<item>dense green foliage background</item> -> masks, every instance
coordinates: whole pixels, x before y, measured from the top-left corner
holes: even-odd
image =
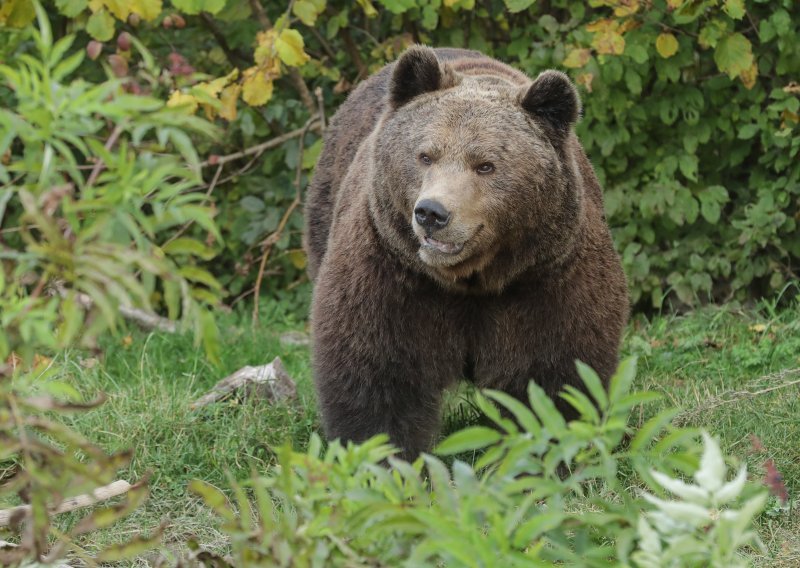
[[[204,265],[221,281],[229,303],[251,294],[263,266],[262,292],[295,303],[301,312],[308,297],[301,241],[302,214],[295,202],[297,183],[304,188],[320,149],[321,123],[311,123],[301,152],[296,137],[266,151],[219,163],[216,158],[249,148],[302,127],[317,114],[321,102],[328,119],[353,86],[414,42],[479,49],[534,75],[546,68],[565,68],[581,87],[586,111],[578,132],[605,186],[608,217],[630,281],[635,304],[659,308],[666,297],[685,304],[766,294],[795,277],[800,253],[800,175],[798,113],[800,109],[800,4],[794,1],[718,0],[593,0],[587,3],[564,0],[386,0],[350,2],[318,0],[286,2],[238,0],[138,0],[126,3],[103,0],[58,0],[47,3],[57,35],[77,31],[76,50],[97,39],[78,75],[98,82],[106,74],[121,77],[129,92],[151,95],[214,118],[225,131],[218,141],[197,140],[200,155],[211,158],[202,171],[223,240],[196,227],[191,230],[218,253]],[[28,50],[26,1],[6,0],[0,10],[0,24],[21,27],[22,33],[4,29],[0,57],[6,60]]]

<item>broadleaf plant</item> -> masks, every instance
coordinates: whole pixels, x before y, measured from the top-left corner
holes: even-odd
[[[552,403],[541,388],[531,383],[528,405],[493,390],[479,396],[478,405],[488,409],[493,427],[471,426],[454,433],[439,444],[436,455],[423,455],[412,464],[394,458],[395,449],[381,435],[361,444],[332,442],[326,449],[316,434],[303,454],[285,447],[278,452],[278,467],[242,483],[232,483],[235,499],[231,504],[220,491],[197,482],[191,487],[225,522],[222,528],[231,538],[231,556],[224,561],[233,566],[415,566],[442,565],[460,567],[573,565],[602,567],[614,565],[648,568],[656,566],[732,566],[744,547],[759,544],[751,524],[766,502],[766,491],[747,484],[742,468],[733,480],[725,482],[726,468],[717,444],[705,432],[702,455],[693,430],[676,428],[662,420],[638,439],[636,449],[624,439],[637,434],[628,422],[633,407],[653,399],[653,394],[630,392],[636,361],[628,360],[621,365],[602,404],[590,412],[591,400],[582,394],[596,389],[596,376],[588,367],[580,366],[585,390],[571,390],[568,399],[582,417],[566,424],[551,414]],[[643,488],[674,491],[677,501],[663,501]],[[680,480],[689,463],[693,466],[697,487]]]

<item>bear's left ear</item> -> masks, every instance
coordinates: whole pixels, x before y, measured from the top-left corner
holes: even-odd
[[[568,77],[563,72],[548,70],[541,73],[527,90],[522,93],[521,102],[524,109],[542,121],[560,135],[566,135],[573,126],[578,122],[581,112],[581,103],[577,90]]]
[[[390,101],[393,108],[399,108],[415,97],[422,94],[453,86],[458,82],[454,72],[446,65],[440,64],[433,49],[420,45],[414,45],[406,50],[395,64],[390,85]]]

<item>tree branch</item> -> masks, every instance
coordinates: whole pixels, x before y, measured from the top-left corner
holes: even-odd
[[[267,261],[274,245],[279,239],[291,215],[301,202],[301,193],[302,163],[304,151],[304,141],[305,135],[317,118],[314,118],[307,121],[300,134],[297,168],[295,180],[295,198],[289,206],[281,219],[277,229],[264,240],[264,251],[262,256],[256,281],[254,288],[254,303],[252,317],[252,324],[255,328],[258,322],[259,312],[259,302],[260,290]]]
[[[91,494],[85,494],[76,496],[65,500],[50,509],[50,514],[54,515],[90,506],[102,501],[127,493],[133,486],[125,480],[118,480],[107,485],[94,489]],[[0,511],[0,527],[8,526],[13,518],[29,514],[32,508],[31,505],[21,505]]]
[[[201,163],[200,167],[214,166],[223,165],[229,162],[248,156],[262,153],[265,151],[279,146],[287,141],[302,135],[308,130],[305,126],[303,128],[297,129],[269,140],[265,142],[248,148],[242,151],[223,156],[212,156],[207,160]],[[316,116],[311,119],[312,124],[319,120]]]

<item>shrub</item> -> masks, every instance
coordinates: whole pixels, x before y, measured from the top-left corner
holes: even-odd
[[[39,20],[40,31],[31,31],[36,53],[20,55],[15,65],[0,65],[0,95],[10,106],[0,109],[0,184],[0,220],[3,263],[0,278],[0,361],[13,353],[29,361],[35,349],[56,349],[77,343],[89,346],[98,335],[117,326],[119,306],[151,308],[153,297],[161,298],[172,318],[182,317],[214,357],[216,328],[206,306],[215,306],[220,286],[212,275],[196,265],[197,261],[215,256],[212,246],[181,234],[183,224],[196,223],[207,231],[211,241],[220,238],[198,176],[198,158],[189,134],[213,135],[213,127],[204,120],[171,110],[155,98],[125,93],[121,81],[112,78],[96,85],[81,79],[68,80],[84,59],[82,50],[66,56],[75,38],[69,35],[54,43],[48,19],[42,10]]]
[[[135,483],[121,503],[95,509],[66,532],[51,522],[51,513],[66,499],[108,484],[129,461],[127,452],[110,456],[60,420],[65,413],[89,410],[103,400],[85,403],[68,381],[58,380],[58,367],[49,357],[57,350],[74,345],[93,347],[98,336],[119,327],[121,309],[149,308],[159,296],[171,316],[194,328],[212,360],[218,348],[215,325],[208,307],[217,304],[218,283],[195,262],[214,255],[210,245],[180,234],[191,223],[196,223],[217,240],[220,236],[204,194],[199,191],[198,158],[189,135],[213,135],[214,128],[204,120],[173,111],[156,98],[126,94],[119,79],[109,79],[96,84],[67,78],[82,64],[83,50],[67,55],[75,39],[72,35],[54,41],[47,15],[38,3],[26,4],[38,14],[38,29],[20,33],[19,44],[33,50],[0,67],[0,99],[6,104],[0,110],[0,272],[0,506],[18,505],[0,527],[0,536],[10,535],[18,540],[17,546],[0,548],[0,565],[20,565],[30,561],[50,563],[70,553],[88,561],[113,561],[139,553],[158,539],[137,537],[91,555],[75,544],[74,537],[108,526],[133,511],[147,495],[146,482]]]
[[[218,489],[197,480],[191,486],[224,521],[222,528],[231,537],[232,557],[214,561],[229,566],[275,565],[280,566],[538,566],[556,564],[588,566],[743,566],[742,547],[761,545],[750,524],[766,503],[765,491],[746,487],[744,467],[731,481],[717,443],[704,432],[704,450],[698,464],[693,431],[667,426],[673,411],[664,411],[635,430],[626,424],[632,408],[657,397],[649,393],[629,393],[636,366],[629,360],[622,364],[606,395],[595,372],[581,365],[580,372],[591,398],[573,387],[561,395],[580,412],[580,418],[567,424],[542,389],[532,383],[529,389],[529,407],[501,392],[488,391],[476,401],[494,427],[472,426],[450,435],[436,450],[440,456],[461,456],[448,468],[440,458],[426,454],[411,464],[392,458],[394,450],[381,435],[360,445],[332,443],[326,450],[315,436],[304,454],[285,448],[279,453],[276,470],[234,486],[235,508]],[[636,488],[636,476],[661,496],[666,488],[677,499],[665,500]],[[696,485],[678,479],[692,471]]]

